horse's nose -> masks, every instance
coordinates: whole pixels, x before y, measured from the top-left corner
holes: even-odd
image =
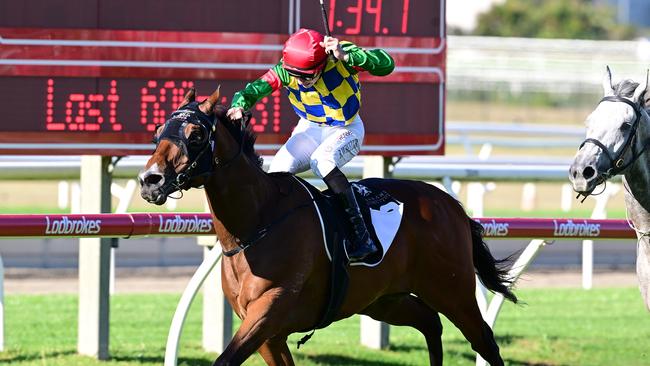
[[[587,191],[593,188],[593,186],[597,177],[597,171],[593,165],[589,164],[575,163],[570,166],[569,171],[569,178],[573,185],[573,189],[579,192]]]
[[[595,167],[591,165],[574,164],[570,166],[569,173],[571,180],[582,179],[589,181],[596,177],[596,171]]]
[[[594,178],[595,176],[596,171],[592,166],[588,166],[584,168],[582,172],[582,175],[586,180],[590,180]]]
[[[149,170],[144,172],[143,172],[138,175],[138,179],[142,187],[157,187],[162,185],[165,180],[163,175],[159,173],[154,171]]]

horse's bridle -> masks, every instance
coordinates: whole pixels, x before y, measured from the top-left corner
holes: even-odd
[[[192,102],[173,113],[163,126],[163,130],[158,136],[154,138],[154,143],[158,146],[159,142],[165,139],[178,146],[186,156],[190,157],[190,152],[200,150],[192,160],[183,170],[176,175],[176,179],[170,181],[162,187],[165,195],[172,189],[185,190],[191,188],[188,184],[192,178],[199,176],[208,176],[212,174],[213,168],[226,168],[242,154],[243,150],[243,144],[240,144],[240,149],[235,155],[226,161],[222,161],[217,157],[209,159],[211,166],[206,168],[205,172],[194,175],[193,172],[202,162],[200,159],[208,152],[213,156],[216,143],[214,139],[218,122],[216,115],[211,118],[198,108],[199,102]],[[185,137],[184,130],[188,124],[194,124],[200,126],[203,132],[203,138],[199,141],[200,147]],[[243,136],[247,121],[251,116],[250,112],[245,112],[240,124]],[[207,164],[207,158],[203,164]]]
[[[216,122],[198,109],[198,103],[192,102],[173,113],[163,126],[163,130],[158,136],[153,139],[157,146],[161,140],[167,140],[178,146],[185,155],[189,157],[191,152],[198,151],[192,160],[182,171],[178,173],[175,180],[166,185],[165,190],[169,190],[169,186],[180,189],[188,189],[187,184],[193,176],[192,173],[198,166],[201,158],[208,151],[212,152],[213,148],[213,135],[216,130]],[[184,134],[184,130],[188,124],[193,124],[199,126],[202,131],[202,139],[197,142],[190,141]]]
[[[601,175],[601,179],[606,180],[620,173],[636,161],[645,151],[650,144],[650,139],[645,141],[641,150],[637,152],[636,145],[637,134],[636,134],[638,126],[641,120],[642,114],[641,107],[637,104],[625,98],[618,96],[605,96],[599,103],[605,101],[618,102],[622,102],[632,107],[635,113],[635,119],[622,146],[617,153],[613,156],[605,145],[598,140],[593,138],[587,138],[580,144],[579,150],[587,143],[591,143],[599,147],[608,159],[610,167]],[[630,147],[632,150],[632,157],[626,164],[624,157],[625,154]]]

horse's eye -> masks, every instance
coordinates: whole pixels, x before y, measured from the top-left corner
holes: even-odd
[[[191,133],[191,134],[189,138],[189,142],[194,145],[197,145],[202,144],[205,138],[204,132],[200,130],[196,130]]]
[[[158,144],[159,140],[159,137],[162,132],[164,126],[163,124],[159,124],[154,127],[154,132],[151,143],[152,142],[154,144]]]
[[[631,124],[626,122],[627,123],[623,123],[620,127],[620,129],[622,132],[626,132],[629,131],[632,127],[632,125]]]
[[[163,129],[164,125],[165,124],[159,124],[154,127],[154,136],[158,136],[159,136]],[[155,138],[157,137],[153,137]]]

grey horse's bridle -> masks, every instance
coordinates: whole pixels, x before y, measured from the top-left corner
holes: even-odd
[[[622,102],[632,107],[635,113],[635,119],[626,137],[622,147],[616,152],[614,156],[604,144],[598,140],[593,138],[587,138],[580,144],[579,150],[587,143],[592,143],[600,148],[609,161],[609,167],[606,171],[599,174],[599,184],[620,173],[631,165],[643,154],[650,144],[650,138],[645,140],[641,149],[637,152],[636,143],[638,126],[641,120],[642,114],[641,107],[628,99],[618,96],[605,96],[599,103],[605,101],[618,102]],[[631,158],[626,164],[624,154],[631,148],[632,154]],[[593,191],[593,189],[586,193],[578,193],[577,199],[582,195],[584,196],[583,202]]]
[[[643,154],[650,143],[650,139],[645,141],[641,150],[637,152],[636,146],[637,132],[638,126],[641,120],[642,113],[639,105],[625,98],[618,96],[605,96],[600,102],[606,101],[617,102],[622,102],[632,107],[635,113],[635,119],[621,148],[613,155],[603,143],[596,139],[592,138],[587,138],[580,144],[579,150],[587,143],[592,143],[599,147],[608,159],[610,168],[602,175],[603,179],[608,179],[620,173],[632,164]],[[626,164],[624,156],[630,147],[632,150],[632,157]]]

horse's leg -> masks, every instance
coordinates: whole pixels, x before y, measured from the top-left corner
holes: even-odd
[[[275,336],[283,324],[282,324],[290,310],[290,305],[293,304],[293,297],[275,290],[270,290],[249,304],[246,309],[246,315],[243,319],[241,325],[224,351],[214,362],[212,366],[223,366],[240,365],[266,342]]]
[[[443,356],[441,339],[442,331],[442,325],[438,313],[433,310],[418,298],[409,294],[402,294],[398,295],[390,295],[382,297],[377,300],[361,312],[377,320],[383,321],[392,325],[403,326],[410,326],[415,328],[423,334],[427,343],[429,353],[430,365],[434,366],[438,366],[442,365]]]
[[[637,251],[637,261],[636,265],[637,269],[637,275],[640,291],[647,308],[650,312],[650,244],[647,238],[644,237],[639,240]]]
[[[294,362],[286,342],[287,336],[275,337],[268,340],[257,350],[269,366],[293,366]]]
[[[431,264],[424,270],[420,270],[414,293],[431,308],[446,316],[463,334],[466,339],[470,342],[472,349],[478,353],[492,366],[500,366],[504,364],[499,352],[499,348],[495,340],[491,329],[483,319],[475,295],[476,283],[474,271],[470,256],[457,257],[457,260]],[[436,284],[431,283],[432,276],[437,280]],[[429,268],[436,268],[436,272],[430,272]]]
[[[434,306],[459,328],[465,337],[470,343],[473,350],[480,354],[490,365],[495,366],[505,365],[500,355],[499,348],[495,340],[491,329],[483,319],[473,292],[465,291],[460,289],[474,288],[474,281],[471,287],[467,284],[463,285],[459,282],[456,287],[457,293],[452,297],[448,295],[455,290],[451,289],[445,294],[432,294],[436,291],[435,286],[431,286],[431,292],[417,294],[430,306]],[[437,298],[438,301],[432,300]]]

